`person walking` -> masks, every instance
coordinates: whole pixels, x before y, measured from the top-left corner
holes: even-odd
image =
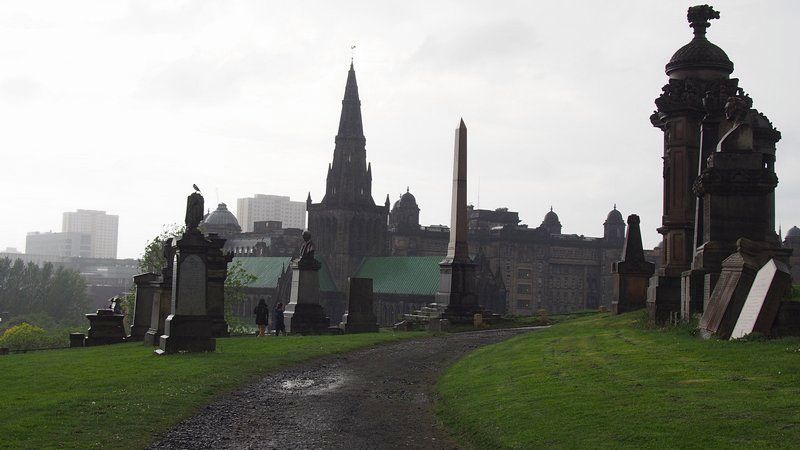
[[[276,304],[274,311],[274,325],[276,336],[280,335],[281,331],[285,336],[286,334],[284,319],[284,305],[280,302]]]
[[[256,315],[256,323],[258,327],[258,337],[262,337],[265,336],[265,332],[268,321],[269,309],[266,303],[264,298],[261,298],[253,313]]]

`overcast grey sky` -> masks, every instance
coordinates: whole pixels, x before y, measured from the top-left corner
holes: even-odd
[[[235,211],[236,198],[262,193],[321,200],[353,43],[369,160],[373,169],[373,196],[380,205],[388,192],[393,203],[408,185],[420,204],[422,224],[448,224],[453,133],[461,116],[469,128],[469,201],[483,208],[510,207],[530,226],[537,226],[552,204],[568,234],[602,235],[602,223],[615,202],[623,215],[639,213],[646,247],[660,241],[662,135],[648,123],[654,99],[667,79],[662,69],[673,53],[692,38],[685,16],[690,3],[675,1],[404,1],[400,2],[130,1],[5,1],[0,4],[0,148],[3,164],[0,188],[5,213],[0,223],[0,247],[24,248],[26,231],[60,231],[62,211],[97,208],[120,216],[119,257],[138,257],[146,241],[169,223],[181,222],[192,182],[203,188],[208,208],[225,201]],[[713,22],[708,37],[728,53],[742,86],[784,135],[777,152],[777,213],[784,230],[800,223],[799,92],[797,88],[800,9],[794,1],[713,1],[722,18]]]

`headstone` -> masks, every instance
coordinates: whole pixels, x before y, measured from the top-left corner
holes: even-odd
[[[85,315],[90,323],[85,342],[86,346],[104,345],[125,342],[126,336],[124,325],[124,315],[116,313],[113,309],[98,309],[96,313]]]
[[[173,285],[172,281],[175,264],[175,250],[173,246],[174,238],[168,238],[163,245],[163,255],[165,259],[165,264],[161,272],[161,276],[155,292],[153,296],[153,303],[151,310],[150,326],[144,337],[144,345],[153,346],[158,346],[160,343],[160,336],[164,335],[165,322],[171,311],[172,289]]]
[[[143,273],[133,277],[135,287],[135,300],[131,330],[131,334],[127,339],[137,341],[143,340],[145,335],[150,328],[150,325],[154,300],[158,286],[159,276],[154,273]]]
[[[723,262],[720,276],[705,308],[699,323],[699,328],[702,336],[708,338],[712,335],[716,335],[722,339],[729,339],[759,269],[774,256],[781,256],[785,253],[779,248],[775,249],[766,244],[742,238],[737,241],[737,252],[726,258]]]
[[[782,262],[771,259],[757,273],[751,288],[746,298],[740,314],[731,335],[731,339],[738,339],[754,332],[766,335],[770,334],[782,300],[786,297],[787,291],[791,290],[791,275],[788,267]]]
[[[70,333],[69,336],[70,348],[80,347],[84,347],[85,343],[86,335],[83,333]]]
[[[175,244],[175,261],[173,269],[171,312],[165,322],[164,334],[160,338],[160,344],[155,353],[161,355],[182,352],[206,352],[215,350],[216,342],[212,335],[212,320],[208,313],[207,305],[208,291],[208,253],[216,247],[216,243],[206,238],[198,228],[203,212],[203,197],[197,191],[187,198],[186,231]]]
[[[640,231],[640,219],[638,215],[632,214],[627,219],[628,226],[623,251],[623,261],[615,262],[612,267],[613,282],[612,312],[618,314],[646,308],[647,290],[650,277],[654,274],[654,264],[650,263],[645,260]]]
[[[348,301],[348,310],[343,316],[340,326],[347,333],[374,332],[378,331],[377,319],[373,309],[373,280],[369,278],[356,278],[350,277],[348,281],[347,297]]]
[[[292,273],[290,300],[284,311],[284,319],[287,332],[299,334],[319,334],[327,332],[330,322],[320,303],[319,274],[321,263],[314,258],[315,248],[309,232],[305,231],[303,235],[304,243],[299,257],[292,261],[291,265]]]
[[[455,132],[454,163],[453,172],[450,237],[446,257],[440,264],[440,276],[439,285],[435,298],[436,306],[443,310],[441,317],[449,320],[454,323],[471,324],[475,313],[484,313],[478,301],[476,290],[476,265],[470,260],[467,239],[467,129],[462,118]],[[486,312],[487,317],[491,313]]]

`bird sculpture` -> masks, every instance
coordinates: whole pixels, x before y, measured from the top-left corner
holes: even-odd
[[[201,193],[201,191],[199,187],[195,184],[193,184],[193,187],[196,192]]]

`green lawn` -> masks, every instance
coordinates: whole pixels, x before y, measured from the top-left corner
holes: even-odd
[[[528,333],[495,345],[479,349],[450,368],[438,382],[437,414],[466,446],[481,448],[689,448],[784,448],[800,446],[800,339],[744,342],[704,341],[691,335],[686,329],[649,330],[639,326],[641,312],[617,316],[600,314],[554,325],[549,329]]]
[[[152,439],[218,396],[272,369],[325,354],[338,353],[378,343],[425,335],[425,333],[402,333],[385,332],[336,336],[272,337],[260,339],[249,337],[218,339],[216,353],[153,356],[153,349],[136,342],[99,347],[31,352],[0,357],[0,448],[51,448],[55,447],[78,448],[96,447],[111,448],[139,448],[148,445]]]

